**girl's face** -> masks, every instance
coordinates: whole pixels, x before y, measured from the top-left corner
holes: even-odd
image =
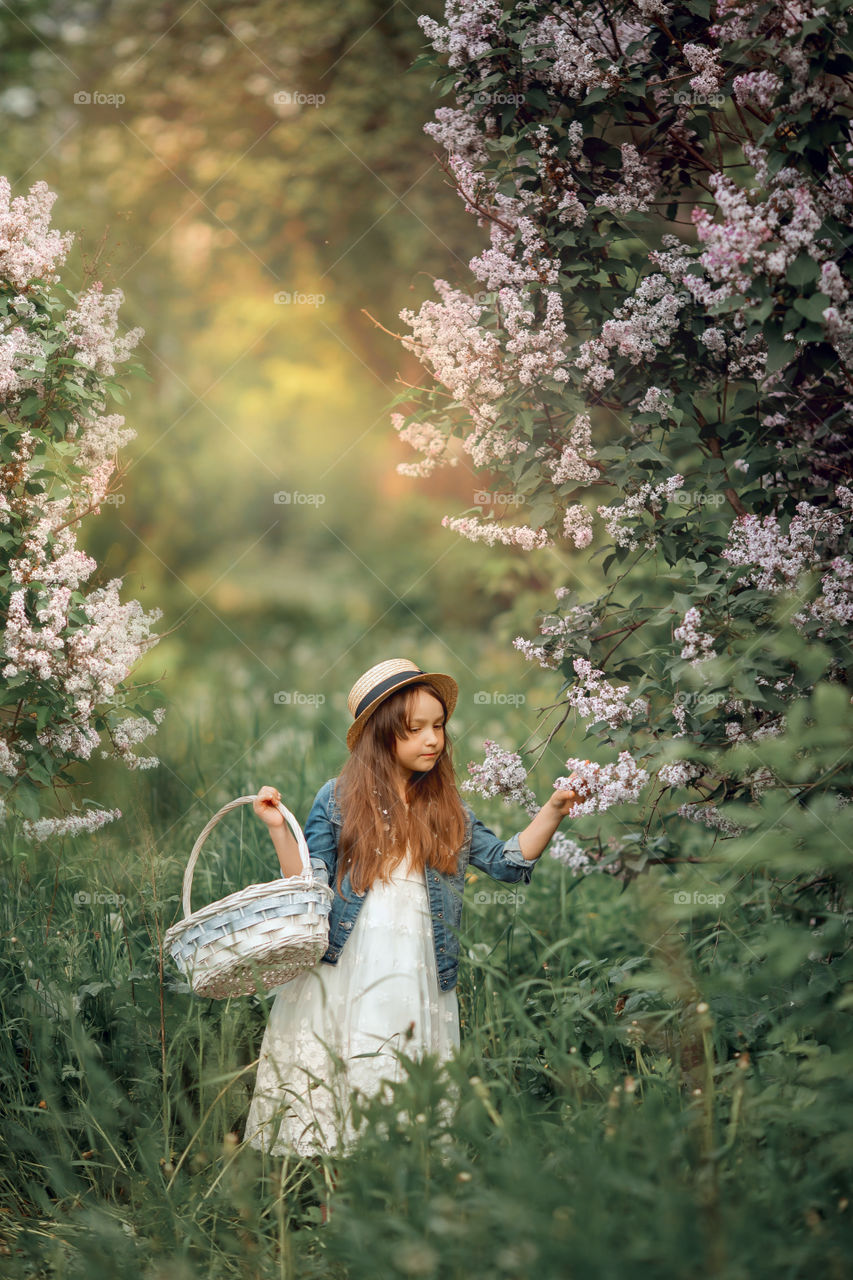
[[[401,739],[395,737],[395,755],[398,765],[407,772],[425,772],[433,768],[444,747],[444,724],[445,714],[441,702],[432,694],[425,689],[418,689],[415,694],[408,721],[408,737]]]

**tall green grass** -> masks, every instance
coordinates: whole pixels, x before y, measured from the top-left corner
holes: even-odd
[[[545,854],[520,904],[466,900],[459,991],[463,1044],[446,1074],[431,1059],[410,1062],[391,1102],[367,1101],[364,1138],[348,1158],[271,1158],[240,1144],[269,1000],[206,1001],[191,995],[162,951],[162,934],[178,915],[185,860],[202,825],[219,804],[273,780],[303,821],[317,787],[340,766],[340,747],[330,735],[278,732],[273,760],[258,748],[235,766],[241,742],[264,742],[264,726],[223,716],[213,736],[195,725],[159,770],[128,780],[122,824],[82,841],[27,848],[6,831],[0,898],[3,1116],[0,1174],[0,1276],[108,1279],[131,1270],[145,1280],[208,1277],[543,1277],[826,1276],[829,1280],[849,1274],[851,1077],[849,917],[843,901],[814,876],[769,880],[752,858],[722,858],[701,870],[653,868],[626,888],[607,874],[576,878]],[[206,843],[195,879],[194,906],[278,872],[268,834],[247,807],[229,815]],[[830,838],[808,814],[782,807],[763,860],[784,862],[793,844],[810,832],[813,858],[832,869],[839,815]],[[727,897],[724,909],[674,910],[673,893],[712,883]],[[507,835],[525,820],[480,801],[476,811]],[[477,888],[501,888],[482,875]]]

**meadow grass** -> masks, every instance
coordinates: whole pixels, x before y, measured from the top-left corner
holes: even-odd
[[[241,1143],[270,998],[203,1000],[191,994],[162,950],[162,933],[179,914],[183,868],[199,829],[219,804],[284,775],[254,756],[245,766],[226,766],[243,734],[257,741],[257,726],[224,722],[211,742],[192,734],[178,762],[130,778],[123,822],[85,839],[25,848],[17,836],[6,841],[0,899],[0,992],[6,1034],[0,1042],[4,1095],[3,1166],[0,1166],[0,1276],[106,1279],[133,1269],[141,1278],[807,1276],[818,1266],[829,1279],[847,1274],[850,1210],[844,1203],[842,1134],[852,1110],[835,1072],[823,1092],[802,1077],[803,1058],[824,1051],[775,1037],[774,1008],[795,1004],[804,982],[815,992],[823,968],[745,966],[741,939],[770,938],[779,920],[761,894],[741,905],[740,937],[720,927],[713,913],[673,922],[662,907],[677,877],[655,867],[629,887],[603,873],[575,877],[546,853],[521,901],[483,903],[466,893],[459,986],[462,1048],[444,1073],[432,1059],[408,1060],[392,1101],[366,1100],[364,1137],[349,1157],[313,1160],[267,1156]],[[194,906],[274,876],[272,847],[249,806],[226,817],[202,853],[193,891]],[[287,761],[285,801],[304,820],[316,790],[340,763],[338,745],[301,732],[276,742]],[[477,813],[507,836],[525,821],[499,805],[475,801]],[[810,1015],[811,1044],[831,1042],[837,1026],[825,988],[826,1027]],[[836,1043],[836,1064],[849,1062],[849,1041]],[[506,888],[478,873],[473,888]],[[329,1223],[321,1223],[321,1204],[331,1205]]]

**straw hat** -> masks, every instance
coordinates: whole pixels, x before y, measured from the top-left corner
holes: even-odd
[[[457,703],[458,685],[453,678],[445,674],[424,672],[408,659],[395,658],[381,662],[372,667],[357,680],[348,695],[347,706],[354,719],[348,731],[346,740],[348,748],[352,750],[359,738],[367,720],[379,704],[400,688],[422,681],[428,681],[436,686],[446,704],[448,719]]]

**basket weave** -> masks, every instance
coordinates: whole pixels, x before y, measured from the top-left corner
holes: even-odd
[[[191,894],[194,868],[207,835],[225,814],[237,806],[255,801],[256,795],[239,797],[223,806],[207,823],[193,847],[183,879],[183,919],[171,926],[164,935],[164,946],[197,995],[216,998],[254,994],[282,984],[318,963],[327,948],[333,891],[314,876],[305,837],[294,815],[281,802],[277,805],[297,839],[303,873],[249,886],[192,913]]]

